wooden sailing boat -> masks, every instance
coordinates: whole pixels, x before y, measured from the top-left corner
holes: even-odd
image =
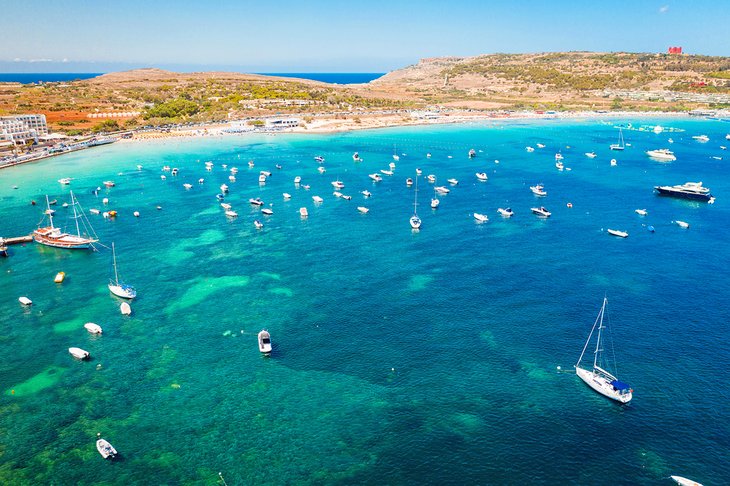
[[[417,200],[418,186],[417,181],[418,183],[418,177],[416,177],[415,185],[414,202],[414,212],[409,221],[412,229],[416,230],[420,229],[421,224],[421,220],[417,214]]]
[[[625,149],[625,144],[622,132],[622,130],[619,126],[619,136],[618,143],[616,144],[611,144],[609,149],[614,150],[621,151]]]
[[[115,253],[115,247],[112,241],[113,266],[114,270],[114,280],[110,280],[108,287],[111,292],[115,295],[122,298],[128,299],[132,299],[136,297],[136,290],[130,285],[123,283],[119,282]]]
[[[54,212],[50,208],[50,203],[46,195],[47,209],[44,213],[49,219],[49,226],[44,227],[40,227],[34,231],[32,235],[34,240],[38,243],[47,246],[66,249],[83,249],[94,248],[93,244],[97,242],[98,238],[86,236],[82,236],[79,224],[79,219],[82,219],[82,225],[87,232],[93,234],[93,230],[90,224],[81,210],[77,210],[78,203],[74,197],[72,192],[70,192],[71,202],[70,206],[73,212],[73,217],[76,229],[76,234],[64,233],[61,229],[54,226],[53,217]]]
[[[607,397],[622,403],[628,403],[632,398],[633,391],[628,384],[620,381],[612,374],[606,370],[607,366],[604,364],[603,351],[603,331],[605,327],[603,324],[607,300],[604,296],[603,304],[601,308],[578,361],[575,366],[576,374],[587,384],[597,392]],[[594,361],[591,369],[580,367],[582,359],[590,342],[596,327],[598,331],[594,353]]]

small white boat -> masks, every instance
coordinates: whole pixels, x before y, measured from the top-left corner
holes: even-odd
[[[225,211],[225,214],[227,217],[234,218],[238,217],[238,213],[230,209]]]
[[[416,175],[422,175],[422,169],[418,168],[416,170]],[[431,155],[429,154],[426,156],[430,157]]]
[[[437,198],[432,198],[431,201],[430,205],[432,209],[437,209],[440,204],[440,200]]]
[[[357,207],[357,209],[360,213],[361,213],[365,214],[369,212],[369,209],[365,207],[361,206]]]
[[[96,446],[99,453],[105,459],[114,459],[117,454],[116,450],[107,440],[100,438],[96,442]]]
[[[675,221],[677,225],[681,227],[682,228],[687,228],[689,227],[689,223],[682,221],[678,220],[676,221]]]
[[[220,187],[221,192],[225,194],[226,193],[229,191],[229,187],[225,184],[222,184]]]
[[[72,179],[70,178],[61,178],[63,179],[59,179],[58,182],[64,185],[69,185]]]
[[[547,195],[547,193],[544,189],[544,186],[540,184],[534,186],[530,186],[530,190],[537,196],[543,197]]]
[[[394,170],[396,166],[397,165],[393,162],[389,163],[389,168],[392,170]],[[400,160],[398,159],[400,158],[396,159],[394,160]]]
[[[251,168],[255,167],[253,166],[255,165],[253,160],[250,160],[248,163],[248,167]]]
[[[228,165],[227,164],[223,164],[221,165],[223,169],[227,169]],[[173,170],[175,170],[174,168]]]
[[[77,347],[71,347],[67,349],[69,353],[76,358],[82,360],[88,359],[90,357],[90,353],[89,352]]]
[[[258,343],[260,352],[266,354],[270,354],[272,350],[271,337],[269,332],[265,330],[261,330],[258,334]]]
[[[428,175],[427,178],[428,182],[433,183],[435,183],[436,179],[436,176],[432,174],[430,175]]]
[[[322,198],[319,196],[312,196],[312,200],[316,203],[318,204],[323,202],[323,198]]]
[[[115,182],[110,180],[106,180],[108,181],[103,181],[103,185],[107,187],[108,188],[114,187],[115,186]]]
[[[680,476],[673,475],[669,477],[679,485],[682,486],[704,486],[700,483]]]
[[[32,301],[28,297],[22,296],[17,300],[23,305],[28,306],[32,305]]]
[[[303,207],[299,209],[299,213],[302,218],[303,216],[303,218],[308,216],[308,211],[306,207]]]
[[[378,182],[382,181],[382,177],[378,174],[376,173],[372,173],[374,174],[369,174],[369,179],[370,177],[373,181]]]
[[[537,148],[545,148],[545,145],[540,143],[538,143],[536,144]]]
[[[162,180],[166,180],[166,176],[164,174],[160,176],[161,181]]]
[[[645,153],[650,157],[657,160],[668,161],[675,161],[676,157],[674,153],[668,149],[658,149],[654,150],[650,150]]]
[[[636,209],[635,212],[641,216],[646,216],[648,213],[649,212],[645,209]]]
[[[585,155],[586,156],[590,158],[595,158],[597,156],[595,152],[586,152]]]
[[[142,170],[143,166],[139,164],[136,166],[138,170]]]
[[[235,175],[236,174],[238,173],[239,169],[236,167],[232,167],[230,170],[231,173]]]
[[[380,170],[381,173],[385,175],[392,176],[394,174],[392,170]]]
[[[256,228],[257,229],[262,229],[264,227],[263,223],[258,220],[254,220],[254,225]]]
[[[454,178],[449,178],[451,179],[447,179],[447,182],[451,184],[452,185],[458,185],[459,181],[458,180]]]
[[[473,213],[473,216],[476,221],[480,223],[487,222],[488,220],[488,216],[480,213]]]
[[[406,179],[406,186],[409,187],[413,185],[413,179],[409,177],[409,178]]]
[[[617,160],[615,159],[611,159],[610,164],[612,166],[617,166]]]
[[[267,178],[265,175],[261,174],[260,174],[258,179],[259,183],[265,183]]]
[[[348,195],[344,195],[344,193],[341,197],[342,199],[347,200],[348,200],[348,201],[352,199],[352,197]]]
[[[194,186],[190,185],[192,184],[187,183],[183,184],[183,187],[187,190],[191,189]]]
[[[131,306],[126,302],[122,302],[122,303],[120,306],[120,312],[124,315],[130,315],[132,311],[131,310]]]
[[[323,166],[319,166],[317,170],[321,173],[325,173],[326,171],[325,167]]]
[[[178,168],[172,168],[171,173],[174,177],[175,176],[178,174],[179,170]]]
[[[249,200],[249,203],[256,206],[261,206],[265,203],[258,197],[254,198],[250,198]]]
[[[310,189],[310,185],[302,185],[301,187],[306,190],[309,190]]]
[[[198,184],[203,184],[204,182],[204,178],[201,178],[198,180]]]
[[[162,170],[168,172],[171,170],[170,167],[171,166],[166,165],[164,166],[163,166]]]
[[[334,180],[336,181],[332,181],[331,184],[334,188],[339,189],[341,189],[345,187],[344,183],[338,180]]]
[[[534,152],[535,149],[533,147],[529,146],[527,146],[526,149],[527,152]]]
[[[564,159],[563,155],[559,152],[555,154],[555,160],[558,161],[559,161]]]
[[[102,327],[97,324],[90,322],[84,324],[84,328],[90,333],[93,334],[102,334]]]
[[[284,193],[282,194],[284,199],[286,200],[291,199],[292,195],[288,193]]]
[[[564,166],[562,162],[559,161],[555,163],[555,167],[560,171],[564,170]]]
[[[96,215],[100,214],[100,210],[98,209],[92,208],[88,211],[92,214],[96,214]]]
[[[352,156],[353,160],[357,162],[362,160],[358,153],[359,152],[355,152]]]
[[[314,159],[316,161],[319,163],[323,163],[325,160],[326,159],[322,156],[315,156]]]
[[[263,170],[261,172],[260,170],[260,175],[262,175],[266,177],[270,177],[272,172]]]
[[[220,206],[225,210],[230,210],[232,206],[230,205],[232,204],[224,203],[220,203]]]
[[[476,175],[477,179],[481,181],[485,181],[488,180],[488,177],[486,173],[484,172],[477,172]]]
[[[694,136],[691,138],[699,142],[707,142],[709,141],[709,137],[706,135],[697,135],[699,136]]]
[[[433,189],[440,194],[447,194],[451,191],[449,189],[444,186],[438,186]]]
[[[624,238],[628,237],[628,233],[623,231],[611,229],[607,229],[607,233],[611,235],[619,237]]]
[[[230,182],[236,182],[236,177],[233,175],[229,175],[228,179],[229,179]]]
[[[512,212],[511,208],[498,208],[498,212],[499,212],[501,216],[507,218],[512,216],[513,214],[513,210]]]
[[[535,207],[531,208],[531,211],[535,214],[540,217],[544,217],[546,218],[551,216],[551,214],[546,208],[541,206],[542,207],[537,208]]]
[[[268,216],[273,214],[273,210],[272,210],[268,208],[263,208],[262,210],[261,208],[261,213]]]
[[[372,195],[372,193],[371,192],[367,190],[364,190],[360,193],[365,197],[371,197]]]
[[[301,176],[296,176],[294,179],[294,183],[296,184],[300,184],[301,182]]]

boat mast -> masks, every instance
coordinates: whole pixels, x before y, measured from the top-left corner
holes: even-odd
[[[115,276],[115,285],[119,286],[118,279],[117,268],[116,264],[115,253],[115,249],[114,242],[112,242],[113,261],[113,265]]]
[[[415,186],[414,199],[414,215],[417,216],[417,212],[416,208],[417,206],[417,202],[418,182],[418,176],[416,176]]]
[[[50,205],[49,200],[47,195],[46,194],[47,208],[47,213],[49,217],[50,225],[52,229],[54,228],[53,221],[52,211],[50,209]]]
[[[72,191],[70,191],[70,193],[72,204],[74,214],[74,218],[76,226],[77,232],[77,236],[81,237],[80,230],[78,222],[78,215],[76,209],[76,205],[74,197]]]
[[[594,370],[596,367],[599,354],[602,350],[600,348],[601,344],[601,340],[603,325],[603,320],[604,312],[607,300],[604,296],[603,304],[599,314],[600,322],[599,321],[598,334],[596,348],[594,352]]]

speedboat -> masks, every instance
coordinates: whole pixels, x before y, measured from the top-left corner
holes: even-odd
[[[265,215],[269,216],[273,214],[273,210],[272,210],[269,208],[263,208],[262,210],[261,208],[261,213]]]
[[[361,206],[357,207],[357,209],[360,213],[361,213],[365,214],[369,212],[369,209],[365,207]]]
[[[198,184],[203,184],[204,182],[204,178],[201,178],[198,180]]]
[[[82,360],[88,359],[90,357],[90,353],[89,352],[77,347],[72,347],[68,348],[69,353],[76,358]]]
[[[260,175],[262,175],[266,177],[270,177],[272,172],[263,170],[261,172],[260,170]]]
[[[476,175],[477,179],[481,181],[485,181],[488,180],[488,177],[486,173],[484,172],[477,172]]]
[[[474,158],[476,156],[476,152],[473,148],[469,150],[468,155],[469,158]]]
[[[538,143],[536,144],[537,148],[545,148],[545,145],[540,143]]]
[[[369,176],[373,181],[378,182],[382,181],[382,177],[378,174],[376,173],[372,173],[374,174],[369,174]]]
[[[117,454],[116,449],[107,441],[105,439],[99,438],[96,443],[97,450],[104,459],[114,459]]]
[[[260,206],[264,204],[264,202],[258,197],[254,198],[250,198],[249,200],[249,203],[256,206]]]
[[[675,161],[676,157],[673,152],[668,149],[658,149],[652,150],[646,152],[647,155],[653,159],[671,161]]]
[[[689,227],[689,223],[682,221],[678,220],[674,222],[682,228],[686,228],[685,229]]]
[[[126,302],[122,302],[122,303],[120,306],[120,312],[124,315],[131,315],[131,306]]]
[[[292,196],[288,193],[284,193],[282,194],[284,199],[286,200],[291,199]]]
[[[352,157],[354,159],[352,160],[357,162],[362,160],[358,153],[359,152],[355,152]]]
[[[646,209],[636,209],[635,212],[641,216],[646,216],[648,213]]]
[[[393,162],[389,163],[389,168],[392,170],[394,170],[396,166],[397,165]],[[397,159],[393,159],[395,160],[399,160],[399,158]]]
[[[323,166],[319,166],[317,170],[321,173],[325,173],[326,171],[325,167]]]
[[[223,193],[227,193],[229,189],[227,185],[226,184],[222,184],[220,187],[221,192]]]
[[[334,181],[332,181],[331,184],[334,188],[341,189],[345,187],[344,183],[338,180]]]
[[[698,482],[679,476],[673,475],[669,477],[679,485],[682,486],[701,486],[703,485]]]
[[[164,166],[163,166],[162,170],[166,172],[169,172],[171,170],[170,167],[171,166],[166,165]]]
[[[452,185],[456,185],[460,182],[458,180],[454,178],[449,178],[451,179],[447,179],[447,182],[451,184]]]
[[[409,177],[409,178],[406,179],[406,185],[409,187],[413,185],[413,179]]]
[[[433,183],[435,183],[436,179],[436,176],[432,174],[430,175],[428,175],[427,178],[428,182]]]
[[[511,217],[513,214],[513,210],[512,212],[511,208],[499,208],[498,211],[503,217]]]
[[[438,198],[432,198],[431,201],[430,205],[432,209],[435,209],[439,207],[440,201]]]
[[[595,158],[597,156],[595,152],[586,152],[585,155],[586,156],[590,158]]]
[[[325,161],[324,157],[320,156],[315,156],[314,159],[316,161],[319,163],[323,163]]]
[[[251,159],[248,163],[248,167],[251,168],[253,168],[255,165],[254,161],[252,160]]]
[[[546,196],[547,192],[544,190],[544,186],[539,184],[534,186],[530,186],[530,190],[537,196]]]
[[[372,193],[371,192],[367,190],[364,190],[360,193],[365,197],[371,197]]]
[[[271,337],[269,332],[265,330],[261,330],[258,334],[258,343],[260,352],[266,354],[270,354],[272,350]]]
[[[559,161],[555,163],[556,168],[561,171],[564,169],[564,166],[562,162]]]
[[[235,175],[229,175],[228,179],[229,179],[230,182],[236,182],[236,178]]]
[[[476,221],[480,223],[488,221],[488,216],[480,213],[473,213],[473,216]]]
[[[449,189],[444,186],[438,186],[433,189],[440,194],[447,194],[451,191]]]
[[[306,207],[301,207],[299,210],[300,215],[303,219],[304,218],[308,216],[308,211]]]
[[[254,220],[254,226],[258,229],[262,229],[264,227],[263,223],[262,223],[258,220]]]
[[[231,174],[235,175],[236,174],[238,173],[239,169],[236,167],[232,167],[230,170]]]
[[[236,218],[238,215],[238,213],[230,209],[225,211],[225,215],[228,217],[232,218]]]
[[[385,175],[391,176],[393,175],[393,171],[391,170],[380,170],[381,173]]]
[[[224,203],[220,203],[220,206],[225,210],[230,210],[232,206],[230,205],[232,204]]]
[[[615,159],[611,159],[610,164],[612,166],[617,166],[617,160]]]
[[[294,183],[296,184],[300,184],[301,182],[301,176],[296,176],[294,179]]]
[[[699,135],[697,136],[693,136],[692,138],[697,141],[700,142],[707,142],[709,141],[709,137],[706,135]]]
[[[163,174],[164,175],[160,175],[160,179],[162,180],[166,180],[166,176]]]
[[[559,152],[555,154],[555,160],[558,161],[563,160],[564,158],[561,153],[560,154]]]
[[[655,186],[655,190],[661,195],[671,196],[681,198],[705,201],[709,201],[713,198],[710,193],[710,189],[702,186],[702,182],[686,182],[685,184],[672,186]]]
[[[72,179],[70,178],[61,178],[63,179],[59,179],[58,182],[64,185],[69,185]]]
[[[607,233],[611,235],[619,237],[624,238],[628,237],[628,233],[623,231],[611,229],[607,229]]]
[[[18,299],[21,304],[27,306],[32,305],[32,300],[27,297],[23,296],[22,296]]]
[[[102,327],[97,324],[90,322],[84,324],[84,327],[89,333],[94,334],[102,334]]]
[[[175,176],[178,174],[179,170],[178,168],[172,168],[171,173],[174,177]]]
[[[319,196],[312,196],[312,200],[316,203],[318,204],[323,202],[323,198],[322,198]]]
[[[265,183],[267,178],[265,175],[261,174],[260,174],[258,179],[259,183]]]
[[[546,208],[541,206],[541,207],[537,208],[533,207],[532,209],[531,207],[531,211],[538,216],[547,218],[551,216],[551,214]]]
[[[106,181],[103,181],[103,185],[109,188],[113,187],[115,186],[115,182],[110,180]]]
[[[218,194],[216,194],[216,198],[220,201],[224,200],[225,197],[224,194],[220,193]]]
[[[188,183],[184,183],[183,185],[186,190],[188,190],[192,188],[193,187],[192,185]]]
[[[348,201],[352,199],[352,196],[348,195],[342,195],[341,198],[345,200],[349,200]]]

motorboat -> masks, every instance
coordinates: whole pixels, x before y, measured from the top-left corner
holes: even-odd
[[[526,149],[526,151],[532,153],[530,152],[534,152],[535,149],[533,147],[529,146],[527,146]]]
[[[674,153],[668,149],[658,149],[654,150],[650,150],[645,153],[649,156],[654,159],[665,161],[675,161],[676,157]]]
[[[179,170],[178,168],[172,168],[171,173],[174,177],[175,176],[178,174]]]
[[[120,310],[121,314],[126,315],[131,315],[131,306],[126,302],[122,302],[120,306]]]
[[[225,210],[230,210],[232,208],[231,204],[225,203],[220,203],[220,206]]]
[[[323,163],[325,160],[326,159],[322,156],[315,156],[314,159],[316,161],[319,163]]]
[[[258,334],[258,343],[260,352],[266,354],[270,354],[272,350],[271,338],[270,333],[266,330],[261,330]]]
[[[675,221],[677,225],[681,227],[682,228],[689,228],[689,223],[682,221],[679,220]]]
[[[628,384],[622,382],[606,369],[607,365],[604,361],[609,361],[604,356],[604,347],[603,331],[606,327],[604,324],[604,315],[607,299],[604,297],[602,306],[595,321],[579,359],[575,366],[577,376],[595,391],[613,400],[623,403],[628,403],[632,398],[633,391]],[[591,368],[584,368],[580,366],[582,360],[591,341],[592,337],[597,330],[596,347],[592,353],[594,357],[594,361]],[[611,352],[609,356],[615,356],[612,349],[609,349]],[[609,340],[611,348],[613,340]]]
[[[356,208],[361,213],[365,214],[369,212],[369,209],[366,207],[360,206]]]
[[[32,300],[27,297],[23,296],[22,296],[18,298],[18,301],[23,305],[28,306],[32,305]]]
[[[409,177],[409,178],[406,179],[406,183],[407,187],[409,187],[413,185],[413,179]]]
[[[265,203],[258,197],[254,198],[250,198],[249,200],[250,205],[261,206]]]
[[[535,207],[531,208],[531,211],[538,216],[547,218],[551,216],[551,214],[546,208],[541,206],[540,208]]]
[[[353,161],[357,162],[362,160],[358,152],[356,152],[352,155]]]
[[[487,181],[488,179],[488,177],[486,173],[484,172],[477,172],[476,175],[477,179],[481,181]]]
[[[273,210],[269,208],[263,208],[262,210],[261,208],[261,213],[265,215],[269,216],[273,214]]]
[[[265,175],[261,174],[260,174],[258,178],[259,183],[265,183],[267,178]]]
[[[431,199],[431,201],[430,205],[432,209],[434,209],[438,208],[440,204],[440,200],[439,199],[434,197],[434,198]]]
[[[384,170],[380,170],[381,173],[385,175],[391,176],[395,173],[391,170],[387,170],[383,169]]]
[[[183,186],[186,190],[188,190],[192,188],[193,187],[192,184],[186,183],[184,183]]]
[[[68,347],[68,352],[75,358],[82,360],[88,359],[90,357],[90,353],[89,352],[77,347],[70,347],[69,349]]]
[[[679,485],[682,486],[704,486],[700,483],[680,476],[673,475],[669,477]]]
[[[369,174],[369,179],[370,177],[373,181],[378,182],[382,181],[382,177],[378,174],[376,173],[372,173],[374,174]]]
[[[559,161],[555,163],[555,167],[559,170],[561,171],[564,170],[564,166],[562,162]]]
[[[607,233],[611,235],[619,237],[624,238],[628,237],[628,233],[624,231],[617,230],[611,229],[606,229]]]
[[[699,136],[694,136],[691,138],[699,142],[707,142],[709,141],[709,137],[706,135],[697,135]]]
[[[62,178],[58,180],[58,182],[64,185],[69,185],[72,179],[70,178]]]
[[[97,449],[101,456],[105,459],[114,459],[117,454],[118,454],[116,450],[109,442],[102,438],[99,438],[96,442]]]
[[[641,216],[646,216],[648,213],[646,209],[636,209],[635,212]]]
[[[238,217],[238,213],[235,211],[230,209],[225,211],[225,214],[227,217],[234,218]]]
[[[538,148],[545,148],[545,145],[541,143],[537,143],[536,146]]]
[[[451,184],[452,185],[458,185],[459,181],[458,180],[454,178],[449,178],[451,179],[447,179],[447,182]]]
[[[89,211],[89,213],[97,215],[100,214],[100,210],[99,209],[91,208]]]
[[[204,178],[201,178],[198,180],[198,184],[203,184],[204,182]]]
[[[171,170],[170,166],[166,165],[164,166],[163,166],[162,170],[166,172],[169,172]]]
[[[371,197],[372,195],[372,193],[371,192],[367,190],[364,190],[360,193],[365,197]]]
[[[687,199],[706,201],[713,199],[709,188],[703,186],[701,182],[686,182],[685,184],[672,186],[655,186],[654,189],[661,195],[669,196]]]
[[[342,182],[338,180],[334,180],[336,181],[332,181],[331,184],[334,188],[339,189],[341,189],[345,187],[345,184]]]
[[[389,168],[392,170],[394,170],[396,166],[397,165],[393,162],[389,163]],[[397,159],[393,159],[395,160],[399,160],[399,158]]]
[[[254,225],[256,228],[257,229],[262,229],[264,226],[262,222],[258,220],[254,220]]]
[[[352,199],[352,196],[348,195],[341,195],[342,199],[347,200],[348,200],[348,201]]]
[[[226,193],[229,191],[229,188],[225,183],[220,186],[220,188],[221,192],[225,194]]]
[[[287,193],[283,193],[282,195],[285,200],[291,199],[291,194]]]
[[[473,158],[476,157],[476,152],[473,148],[469,150],[468,155],[469,158]]]
[[[164,181],[165,179],[166,181],[166,177],[163,173],[163,175],[160,175],[160,179]]]
[[[103,185],[107,187],[108,188],[114,187],[115,186],[115,182],[110,180],[106,180],[108,181],[103,181]]]
[[[253,160],[249,160],[248,165],[249,168],[253,168],[255,165]]]
[[[473,213],[473,216],[476,221],[480,223],[489,221],[488,220],[488,216],[480,213]]]
[[[217,200],[221,201],[224,200],[225,196],[223,193],[217,193],[216,196]]]
[[[564,159],[563,155],[559,152],[555,154],[555,159],[556,161],[560,161]]]
[[[316,203],[318,204],[323,202],[323,198],[322,198],[319,196],[312,196],[312,200]]]
[[[102,327],[97,324],[90,322],[84,324],[84,327],[89,333],[94,334],[102,334]]]
[[[93,244],[98,241],[89,222],[81,209],[72,192],[70,194],[73,213],[73,219],[75,220],[76,234],[62,232],[61,229],[54,226],[52,213],[45,213],[49,220],[49,226],[37,228],[32,234],[33,239],[38,243],[47,246],[66,249],[83,249],[94,248]],[[80,227],[84,227],[87,233],[91,233],[95,237],[82,236]],[[46,195],[47,205],[47,209],[50,210],[50,206],[48,203],[48,198]],[[80,208],[77,212],[77,206]]]
[[[294,179],[294,183],[296,184],[300,184],[301,182],[301,176],[296,176]]]
[[[594,152],[586,152],[585,155],[586,157],[590,158],[594,158],[598,155]]]
[[[137,170],[142,170],[143,166],[140,164],[139,164],[136,166]]]
[[[450,191],[450,189],[449,189],[444,186],[438,186],[434,188],[435,191],[440,194],[448,194]]]
[[[422,169],[418,168],[416,168],[416,175],[422,175]],[[430,159],[430,154],[428,154],[427,155]]]
[[[499,211],[500,215],[506,218],[513,216],[513,210],[510,209],[512,208],[498,208],[498,213]]]
[[[610,164],[612,166],[617,166],[617,160],[615,159],[611,159]]]
[[[240,171],[239,170],[237,167],[232,167],[230,170],[231,174],[235,175],[236,174]]]
[[[432,174],[427,176],[427,179],[429,183],[435,183],[436,179],[436,176]]]
[[[547,195],[547,193],[544,189],[544,186],[540,184],[534,186],[530,186],[530,190],[532,191],[534,195],[538,196],[543,197]]]
[[[300,216],[304,218],[308,216],[308,211],[306,207],[301,207],[299,210]]]
[[[326,171],[325,167],[323,166],[319,166],[317,170],[318,170],[319,173],[325,173]]]
[[[65,272],[62,271],[57,273],[54,279],[54,283],[61,283],[64,281],[65,277]]]
[[[260,175],[262,175],[268,178],[269,177],[272,175],[270,171],[262,170],[260,171]]]
[[[228,179],[229,179],[230,182],[236,182],[236,177],[233,175],[229,175]]]

